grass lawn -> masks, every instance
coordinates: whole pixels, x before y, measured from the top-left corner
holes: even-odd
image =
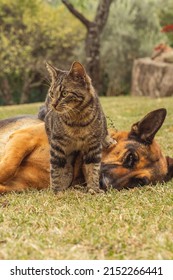
[[[49,190],[39,192],[37,191],[30,191],[19,194],[12,193],[0,197],[0,259],[173,259],[173,181],[166,184],[154,186],[148,186],[138,189],[118,191],[111,191],[104,195],[91,196],[90,194],[83,193],[77,190],[69,190],[56,196]],[[157,139],[165,153],[170,156],[173,155],[173,98],[157,99],[122,97],[115,98],[102,98],[101,100],[105,113],[113,122],[116,128],[120,130],[129,129],[132,124],[137,121],[150,111],[159,108],[164,107],[169,111],[165,122],[157,135]],[[30,104],[28,105],[0,107],[0,119],[21,114],[36,113],[40,104]]]

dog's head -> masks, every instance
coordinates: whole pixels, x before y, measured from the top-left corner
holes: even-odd
[[[169,157],[164,157],[160,148],[154,139],[155,135],[162,125],[166,116],[166,109],[159,109],[149,113],[141,120],[133,125],[132,126],[130,132],[118,132],[112,131],[111,134],[113,138],[117,140],[117,144],[112,146],[108,149],[103,151],[100,181],[101,188],[106,189],[110,186],[119,190],[125,188],[130,188],[138,186],[142,186],[150,183],[155,184],[158,182],[169,181],[173,176],[173,159]]]

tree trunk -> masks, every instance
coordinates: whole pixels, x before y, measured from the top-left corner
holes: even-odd
[[[134,62],[132,73],[132,79],[131,94],[135,96],[140,96],[161,97],[172,96],[173,94],[173,84],[172,80],[173,74],[173,64],[171,63],[159,62],[153,60],[149,58],[143,58],[141,59],[136,59]]]
[[[35,73],[34,72],[29,74],[25,72],[24,77],[22,91],[20,99],[20,104],[28,103],[29,102],[30,94],[31,89],[34,88],[39,87],[42,83],[44,79],[43,77],[38,77],[40,76],[35,77]]]
[[[91,78],[94,86],[98,93],[100,90],[101,85],[100,80],[100,36],[108,19],[109,11],[110,6],[113,0],[99,0],[99,2],[96,13],[94,21],[89,21],[84,15],[77,11],[71,3],[67,0],[61,0],[64,4],[73,15],[81,21],[81,23],[85,26],[87,30],[87,34],[85,42],[86,62],[86,68],[87,72]]]
[[[21,93],[20,100],[20,104],[28,103],[29,99],[29,94],[30,86],[32,82],[33,78],[33,75],[31,74],[28,73],[30,72],[24,72],[23,77],[23,83]]]
[[[100,91],[100,37],[98,28],[96,24],[92,23],[88,29],[87,32],[87,34],[85,42],[86,62],[86,68],[87,72],[91,78],[92,80],[93,85],[98,92]]]
[[[25,84],[23,85],[25,86],[23,86],[21,95],[20,100],[20,104],[28,103],[29,101],[29,91],[30,89],[29,85]]]
[[[2,103],[5,105],[10,105],[14,104],[13,98],[12,95],[11,87],[10,86],[7,78],[2,78],[0,92],[1,90],[0,96],[2,96]]]

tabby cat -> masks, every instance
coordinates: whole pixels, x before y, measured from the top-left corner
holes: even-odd
[[[81,152],[83,158],[85,178],[87,183],[87,190],[92,193],[100,192],[99,185],[99,176],[101,157],[102,146],[107,146],[112,144],[112,140],[109,136],[107,130],[106,120],[97,95],[92,85],[90,77],[87,74],[83,66],[78,62],[74,62],[71,67],[70,71],[62,71],[47,63],[46,65],[51,78],[51,84],[49,89],[47,98],[45,103],[46,107],[42,107],[39,114],[40,118],[44,119],[45,115],[45,126],[50,145],[51,184],[51,186],[55,192],[67,189],[70,186],[73,179],[73,161],[77,151]]]

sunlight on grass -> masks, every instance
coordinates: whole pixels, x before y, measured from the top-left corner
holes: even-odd
[[[173,181],[166,184],[154,186],[148,186],[138,189],[118,191],[110,190],[107,194],[93,196],[80,191],[70,189],[63,193],[54,195],[50,189],[38,192],[34,190],[17,194],[13,193],[6,195],[0,197],[0,259],[173,259],[173,245],[172,241],[173,225]],[[101,100],[105,113],[113,122],[117,129],[130,129],[132,123],[136,122],[150,111],[158,108],[165,107],[168,111],[168,115],[164,124],[157,136],[158,141],[167,155],[173,156],[173,98],[157,99],[121,97],[115,98],[101,98]],[[10,117],[19,114],[36,114],[40,104],[33,104],[17,106],[0,107],[0,118]]]

